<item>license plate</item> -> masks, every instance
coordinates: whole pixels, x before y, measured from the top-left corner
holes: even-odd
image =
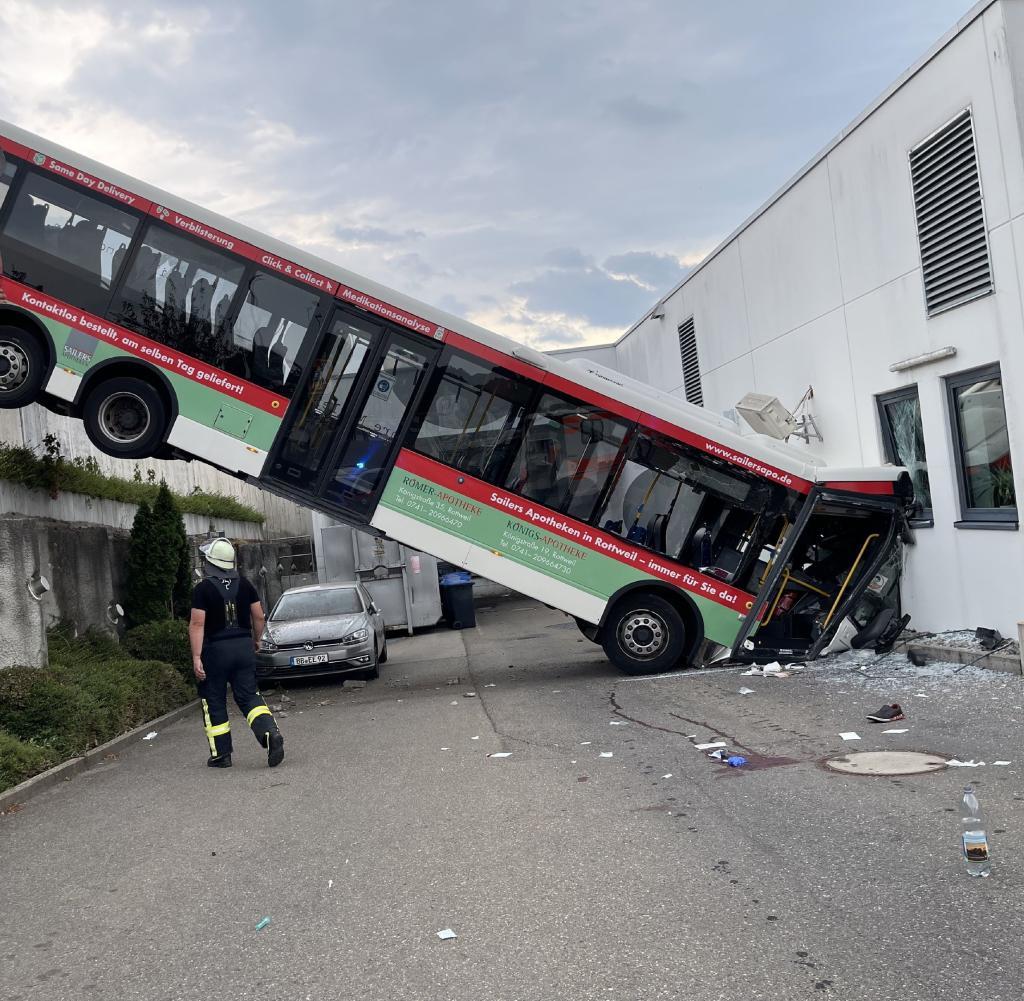
[[[290,661],[292,666],[301,666],[324,663],[328,662],[328,657],[327,653],[291,657]]]

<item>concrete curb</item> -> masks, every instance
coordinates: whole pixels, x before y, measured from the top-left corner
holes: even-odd
[[[1022,661],[1020,656],[997,652],[983,654],[976,650],[915,642],[911,640],[897,644],[897,649],[923,654],[928,660],[974,666],[979,668],[1017,675],[1022,675]]]
[[[77,774],[102,762],[106,756],[141,739],[143,735],[153,729],[172,724],[196,708],[200,701],[196,699],[109,741],[87,752],[83,756],[72,758],[5,791],[0,794],[0,815],[15,805],[22,805],[31,798],[61,782],[68,781]]]

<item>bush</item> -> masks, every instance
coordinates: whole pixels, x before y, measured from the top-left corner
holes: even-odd
[[[57,763],[58,757],[53,750],[25,742],[0,731],[0,790],[13,786],[38,773],[43,771]]]
[[[183,619],[149,623],[130,629],[124,636],[124,649],[134,658],[142,660],[160,660],[172,665],[190,682],[194,677],[192,667],[192,660],[188,636],[188,623]]]
[[[0,443],[0,479],[45,491],[55,498],[61,491],[99,498],[110,499],[137,505],[144,502],[154,505],[159,487],[154,481],[144,481],[138,469],[136,479],[129,480],[103,473],[94,457],[67,459],[62,456],[58,440],[50,434],[44,444],[44,455],[39,457],[29,448]],[[227,519],[263,524],[264,515],[232,497],[210,493],[197,493],[186,496],[174,495],[181,512],[202,515],[217,519]]]
[[[193,699],[196,691],[180,667],[155,658],[160,628],[168,638],[160,655],[175,655],[183,648],[179,640],[187,626],[184,622],[165,622],[147,628],[151,630],[145,658],[133,659],[109,636],[97,630],[76,638],[65,624],[50,631],[50,667],[46,669],[16,667],[0,670],[0,790],[61,761],[78,755]]]

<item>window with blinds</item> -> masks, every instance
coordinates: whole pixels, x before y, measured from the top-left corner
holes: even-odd
[[[690,317],[678,326],[679,347],[682,363],[685,398],[690,403],[700,406],[704,405],[701,376],[695,332],[694,318]]]
[[[931,316],[992,292],[993,285],[971,109],[967,109],[910,152],[910,166],[927,310]]]

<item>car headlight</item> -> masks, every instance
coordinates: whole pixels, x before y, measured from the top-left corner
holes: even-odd
[[[350,643],[364,640],[368,637],[369,633],[367,628],[361,628],[350,633],[342,637],[342,643]]]
[[[264,632],[259,641],[259,652],[270,653],[276,652],[278,648],[277,644],[273,640],[271,636],[268,632]]]

